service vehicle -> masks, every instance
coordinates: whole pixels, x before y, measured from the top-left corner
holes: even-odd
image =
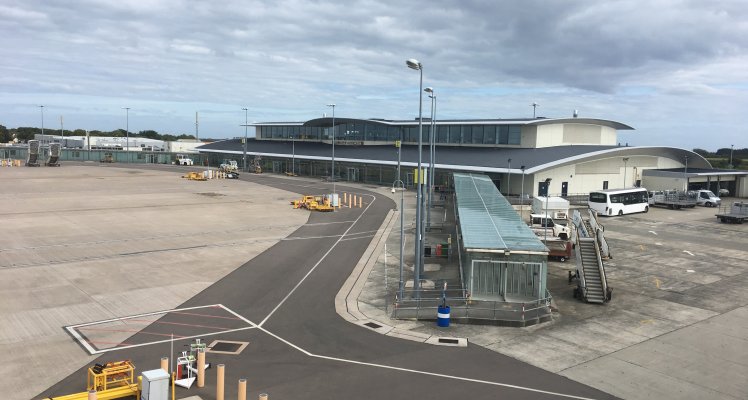
[[[643,188],[629,188],[627,189],[612,189],[590,192],[588,200],[588,207],[600,215],[605,216],[617,216],[634,213],[643,212],[645,213],[649,211],[649,202],[647,189]]]
[[[220,171],[225,172],[238,172],[238,166],[237,161],[228,159],[225,159],[220,165],[219,167]]]
[[[194,161],[190,158],[187,157],[183,155],[177,155],[176,162],[175,160],[176,165],[188,166],[192,166],[194,165]]]
[[[696,196],[697,204],[707,207],[718,207],[721,203],[721,199],[717,196],[710,190],[698,190],[694,191]]]
[[[568,226],[555,222],[549,214],[546,220],[545,214],[530,214],[530,228],[540,237],[546,236],[557,237],[563,240],[568,240],[570,237],[570,230]],[[544,232],[547,228],[548,232]]]
[[[666,207],[672,209],[689,208],[693,208],[697,203],[695,194],[687,192],[675,190],[658,190],[658,191],[649,191],[649,205]]]
[[[741,224],[747,220],[748,220],[748,202],[736,201],[731,205],[729,209],[726,206],[720,210],[720,213],[716,214],[717,218],[724,223],[732,223]]]
[[[573,245],[571,241],[567,240],[551,239],[550,238],[544,242],[549,251],[548,257],[563,262],[571,258]]]

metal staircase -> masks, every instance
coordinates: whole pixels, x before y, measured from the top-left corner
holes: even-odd
[[[605,248],[607,253],[607,245],[602,234],[602,228],[597,223],[593,214],[588,220],[583,220],[579,212],[575,210],[572,220],[575,227],[575,255],[577,264],[576,279],[578,284],[574,291],[574,295],[590,303],[597,303],[601,304],[609,300],[611,296],[611,290],[607,285],[601,247]]]

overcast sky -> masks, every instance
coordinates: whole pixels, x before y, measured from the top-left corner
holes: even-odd
[[[176,0],[22,0],[0,0],[0,124],[10,127],[40,126],[43,103],[45,127],[59,128],[61,114],[67,129],[109,130],[126,127],[125,107],[130,107],[129,130],[154,129],[162,133],[195,133],[195,111],[199,112],[201,137],[231,137],[244,135],[244,110],[247,106],[249,121],[304,121],[330,112],[327,103],[337,103],[336,116],[358,118],[413,119],[418,115],[418,73],[405,67],[405,59],[416,58],[424,65],[424,86],[433,86],[437,94],[437,118],[531,118],[533,101],[539,103],[537,115],[551,118],[568,117],[578,108],[580,117],[609,119],[634,126],[635,131],[621,131],[619,139],[632,145],[662,145],[689,148],[748,147],[748,6],[745,1],[508,1],[244,1],[192,2]]]

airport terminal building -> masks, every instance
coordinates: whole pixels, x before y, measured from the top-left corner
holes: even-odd
[[[697,153],[684,149],[661,146],[622,146],[618,139],[618,131],[634,129],[626,124],[609,120],[585,118],[475,119],[434,121],[435,161],[435,184],[447,184],[451,172],[476,172],[488,175],[504,195],[561,195],[586,194],[593,190],[640,186],[646,170],[711,169],[709,162]],[[236,159],[242,166],[246,154],[247,166],[253,161],[259,162],[265,172],[292,173],[303,176],[330,177],[334,136],[335,170],[337,180],[388,185],[398,178],[398,163],[401,179],[411,187],[418,158],[417,148],[419,125],[418,120],[357,119],[324,117],[302,122],[273,122],[249,124],[256,128],[256,137],[248,139],[245,146],[241,137],[200,146],[197,151],[208,156],[210,165],[217,165],[225,158]],[[720,187],[740,196],[748,196],[748,182],[743,171],[734,174],[724,173],[703,177],[698,185],[715,190]],[[431,134],[431,121],[423,119],[423,163],[429,162],[428,144]],[[545,187],[546,178],[551,178],[550,187]]]

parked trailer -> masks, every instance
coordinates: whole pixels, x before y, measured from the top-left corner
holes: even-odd
[[[556,259],[563,262],[571,258],[572,252],[572,245],[571,241],[567,240],[556,240],[548,239],[545,243],[546,247],[550,250],[548,256],[552,259]]]
[[[666,190],[662,191],[649,191],[649,204],[652,206],[660,206],[672,209],[691,208],[695,207],[697,203],[697,199],[695,193],[673,190]]]
[[[728,211],[727,206],[721,208],[720,213],[716,215],[719,220],[724,223],[732,223],[741,224],[747,220],[748,220],[748,202],[744,202],[734,202],[730,207]]]

